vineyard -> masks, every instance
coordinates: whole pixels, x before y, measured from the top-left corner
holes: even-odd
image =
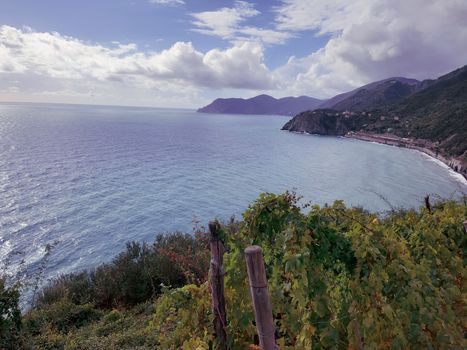
[[[358,208],[349,208],[339,201],[325,207],[302,205],[297,195],[286,193],[280,195],[264,194],[245,211],[241,222],[222,225],[219,233],[226,249],[224,256],[227,348],[232,349],[257,349],[258,340],[245,262],[244,249],[252,244],[262,247],[272,305],[276,341],[280,349],[458,349],[466,347],[467,312],[465,283],[467,274],[464,254],[466,249],[466,234],[463,223],[467,216],[466,202],[445,201],[417,210],[393,210],[384,214],[370,213]],[[179,263],[189,280],[185,285],[177,288],[162,285],[156,297],[135,306],[108,305],[99,307],[93,294],[83,301],[75,301],[68,291],[36,307],[23,317],[21,333],[24,344],[41,349],[207,349],[218,348],[219,342],[213,334],[210,281],[199,277],[208,267],[205,241],[189,256],[175,246],[165,245],[160,252],[175,265]],[[53,315],[65,316],[72,311],[75,318],[56,322]],[[69,285],[62,283],[61,288],[66,291]],[[71,323],[69,327],[62,327],[65,322]],[[201,257],[199,262],[191,257]]]
[[[464,339],[465,321],[465,263],[463,254],[465,250],[465,234],[462,223],[467,214],[466,206],[453,203],[442,203],[432,210],[394,212],[383,218],[358,209],[346,208],[342,202],[336,202],[332,206],[321,208],[314,206],[306,216],[297,205],[297,198],[292,194],[279,195],[264,195],[244,213],[242,229],[236,233],[225,232],[225,240],[229,251],[226,255],[226,276],[227,331],[232,349],[244,349],[254,342],[256,332],[247,279],[243,253],[245,247],[255,243],[263,248],[277,330],[277,343],[281,349],[319,349],[328,348],[403,349],[412,348],[437,349],[460,348],[466,345]],[[191,330],[182,337],[169,338],[164,346],[176,348],[188,344],[203,344],[208,349],[210,329],[207,318],[190,318]],[[195,290],[205,296],[193,294],[193,289],[187,288],[174,296],[167,294],[162,298],[173,299],[173,306],[181,295],[195,303],[189,308],[180,307],[171,315],[175,321],[185,312],[200,316],[208,314],[209,309],[193,310],[202,305],[195,301],[209,299],[208,289],[203,285]],[[160,320],[166,319],[167,314],[161,314]],[[186,325],[179,325],[180,329],[186,329]],[[160,326],[168,326],[166,321]]]

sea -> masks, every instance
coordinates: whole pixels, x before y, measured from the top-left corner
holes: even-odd
[[[61,274],[91,268],[103,262],[109,261],[125,247],[126,242],[134,240],[152,242],[156,234],[178,231],[192,233],[194,227],[206,226],[211,219],[228,220],[233,216],[240,219],[243,211],[263,192],[280,193],[293,190],[304,197],[302,201],[323,205],[341,199],[349,205],[383,213],[393,208],[416,208],[422,205],[424,196],[430,195],[433,201],[440,198],[458,198],[467,192],[466,180],[442,164],[416,151],[345,138],[307,135],[281,131],[281,127],[290,117],[278,116],[202,114],[192,110],[48,104],[0,104],[0,274],[20,279],[40,278],[43,283]]]

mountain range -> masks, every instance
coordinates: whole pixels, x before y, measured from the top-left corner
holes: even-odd
[[[198,112],[205,113],[238,114],[295,115],[305,110],[326,109],[357,111],[379,107],[395,103],[407,97],[412,94],[429,86],[433,80],[426,80],[422,81],[400,77],[393,77],[368,84],[348,92],[340,94],[326,100],[322,100],[307,96],[293,97],[286,97],[278,99],[264,94],[247,99],[237,98],[220,98],[215,100],[210,104],[199,109]]]
[[[417,80],[400,77],[393,77],[368,84],[346,93],[340,94],[329,99],[320,104],[317,108],[324,109],[333,109],[341,111],[349,110],[350,111],[358,111],[376,107],[379,107],[399,101],[417,91],[426,85]]]
[[[264,94],[249,99],[235,98],[220,98],[215,100],[210,104],[199,109],[198,112],[207,113],[234,114],[258,114],[269,115],[273,114],[278,115],[294,115],[302,111],[318,108],[322,103],[324,101],[307,96],[293,97],[286,97],[278,99],[272,97]]]

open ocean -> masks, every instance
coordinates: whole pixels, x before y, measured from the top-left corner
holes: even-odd
[[[348,204],[378,211],[389,210],[388,202],[394,207],[418,207],[426,194],[452,199],[467,192],[466,181],[443,165],[416,151],[342,138],[304,135],[281,131],[281,126],[290,118],[277,116],[250,116],[199,114],[189,110],[38,104],[0,104],[0,273],[35,275],[41,265],[45,265],[44,280],[63,273],[92,267],[101,262],[108,261],[123,249],[128,240],[153,241],[155,234],[176,231],[191,232],[194,217],[204,226],[212,218],[228,219],[232,214],[240,218],[243,210],[262,192],[279,192],[294,190],[313,203],[324,204],[341,198]],[[45,248],[47,244],[55,244],[45,264]]]

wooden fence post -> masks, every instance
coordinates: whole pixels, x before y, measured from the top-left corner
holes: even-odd
[[[424,197],[425,205],[426,209],[431,213],[432,212],[431,207],[430,200],[430,196],[428,195]]]
[[[466,219],[463,223],[464,229],[467,234],[467,221]]]
[[[357,320],[353,320],[353,323],[356,340],[356,346],[358,350],[364,350],[364,346],[363,339],[360,329],[360,327]]]
[[[253,301],[256,325],[259,338],[260,348],[263,350],[273,350],[277,349],[275,338],[275,327],[273,322],[272,307],[268,290],[267,280],[261,248],[258,246],[250,246],[245,249],[245,255],[249,279],[251,296]]]
[[[219,223],[216,221],[209,222],[210,240],[211,260],[210,264],[211,276],[212,306],[212,309],[214,317],[213,324],[215,335],[219,342],[219,346],[222,350],[227,349],[226,322],[225,302],[224,291],[224,273],[223,260],[224,246],[219,237]]]

